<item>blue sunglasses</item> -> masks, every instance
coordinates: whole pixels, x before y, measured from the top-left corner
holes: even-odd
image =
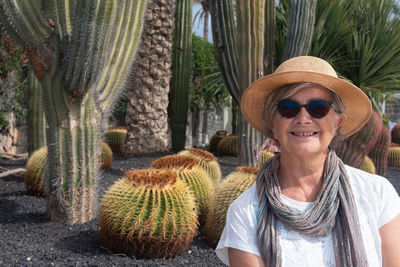
[[[279,114],[283,117],[288,118],[294,118],[300,112],[302,107],[305,107],[306,111],[310,114],[311,117],[319,119],[325,117],[329,112],[332,105],[332,101],[320,100],[312,100],[306,104],[301,104],[293,100],[283,99],[276,103]]]

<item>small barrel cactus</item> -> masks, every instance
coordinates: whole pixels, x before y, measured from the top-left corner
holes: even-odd
[[[237,156],[238,154],[238,136],[234,135],[230,135],[225,137],[219,142],[219,143],[217,147],[217,153],[221,155],[232,156]]]
[[[264,150],[261,152],[260,159],[260,166],[261,166],[270,159],[275,156],[275,153],[270,151]]]
[[[48,151],[46,146],[35,151],[29,159],[26,166],[26,171],[24,177],[24,182],[26,186],[28,193],[35,195],[41,196],[45,196],[44,180],[46,173],[46,164]]]
[[[360,169],[373,174],[376,174],[376,169],[374,164],[372,160],[372,159],[367,156],[365,156],[362,164],[360,168]]]
[[[100,237],[102,245],[117,253],[123,253],[127,255],[134,255],[138,258],[165,258],[172,257],[181,253],[187,249],[197,232],[198,223],[196,206],[193,194],[188,186],[178,178],[175,172],[168,170],[144,169],[142,170],[133,170],[126,172],[124,177],[111,186],[104,195],[101,201],[100,214]]]
[[[111,168],[113,157],[112,149],[111,149],[107,143],[103,142],[101,142],[102,150],[101,148],[100,163],[100,169],[105,170]]]
[[[168,169],[174,171],[180,179],[186,183],[192,190],[195,197],[196,202],[199,212],[199,219],[201,225],[205,222],[205,218],[208,211],[209,202],[214,190],[213,183],[210,178],[208,174],[199,166],[198,161],[193,158],[187,156],[181,155],[169,155],[158,159],[152,162],[153,167],[157,169]]]
[[[217,151],[217,147],[220,141],[225,137],[229,135],[229,132],[224,130],[219,130],[221,131],[218,131],[214,134],[211,137],[209,143],[209,147],[210,151],[215,152]]]
[[[390,166],[400,167],[400,147],[398,146],[393,146],[389,148],[388,163],[389,167]]]
[[[215,191],[214,197],[211,201],[206,223],[205,227],[206,233],[206,238],[211,247],[216,247],[223,230],[226,220],[226,214],[231,203],[254,183],[260,168],[241,166],[236,168],[236,170],[227,176],[218,187]]]
[[[196,148],[189,148],[189,149],[179,152],[180,155],[185,155],[191,157],[195,159],[199,162],[199,166],[205,170],[208,174],[212,181],[213,181],[214,187],[218,186],[219,183],[221,178],[221,171],[219,163],[217,162],[217,158],[211,153],[205,150],[200,149]]]
[[[122,153],[124,148],[125,139],[126,139],[127,132],[126,128],[122,127],[109,127],[104,133],[105,140],[108,145],[109,145],[113,152],[118,153]]]
[[[400,144],[400,123],[397,124],[392,128],[391,133],[391,142],[393,143]]]

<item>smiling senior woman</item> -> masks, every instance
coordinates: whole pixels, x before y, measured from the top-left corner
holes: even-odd
[[[225,227],[216,250],[217,254],[223,262],[234,266],[400,266],[400,198],[391,184],[383,177],[370,174],[343,164],[329,146],[333,138],[350,136],[359,130],[369,119],[371,112],[371,104],[367,96],[357,87],[337,77],[335,70],[325,61],[316,57],[302,56],[287,60],[279,66],[275,72],[256,81],[244,92],[241,102],[241,111],[248,122],[261,133],[274,139],[278,142],[281,152],[263,165],[256,179],[256,183],[234,201],[228,211]]]

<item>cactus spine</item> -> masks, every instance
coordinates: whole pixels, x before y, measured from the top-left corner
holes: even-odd
[[[236,135],[230,135],[225,137],[218,143],[217,150],[218,154],[223,155],[234,156],[236,157],[238,153],[238,136]]]
[[[224,137],[229,135],[229,133],[227,131],[221,130],[219,132],[218,130],[215,134],[214,133],[210,139],[209,143],[209,147],[210,151],[215,152],[217,151],[217,148],[218,144]]]
[[[374,164],[372,160],[372,159],[367,156],[365,156],[362,164],[360,167],[360,169],[373,174],[376,174],[376,169]]]
[[[173,41],[172,80],[172,87],[171,110],[172,114],[171,118],[172,138],[172,149],[176,151],[184,149],[187,118],[188,102],[188,97],[191,74],[192,60],[192,12],[193,0],[182,0],[180,1],[175,1],[176,6],[175,11],[175,28]]]
[[[194,195],[199,212],[199,219],[201,225],[205,219],[208,210],[209,202],[214,190],[213,184],[208,174],[199,166],[198,161],[193,158],[187,156],[181,155],[169,155],[158,159],[152,162],[153,167],[159,169],[168,169],[174,171],[177,175],[177,177],[183,181],[191,188]]]
[[[389,129],[385,127],[382,127],[377,140],[370,152],[368,156],[371,158],[375,165],[376,169],[376,173],[379,175],[384,176],[386,172],[388,164],[388,158],[391,138]]]
[[[252,185],[255,183],[255,179],[259,171],[259,168],[241,166],[236,168],[236,170],[227,176],[218,187],[210,204],[210,208],[205,226],[207,242],[213,247],[216,246],[222,233],[226,220],[226,214],[230,205],[235,199]]]
[[[144,169],[125,172],[125,176],[108,189],[102,198],[100,210],[100,236],[102,244],[113,251],[130,255],[134,255],[138,258],[162,258],[175,256],[187,249],[196,233],[197,229],[197,213],[193,194],[183,181],[177,178],[176,174],[169,170]]]
[[[110,147],[112,151],[118,153],[122,153],[124,149],[124,145],[127,134],[127,132],[126,128],[122,127],[110,127],[109,129],[104,132],[104,134],[105,140]]]
[[[217,162],[217,158],[211,153],[207,151],[200,149],[194,148],[190,148],[187,150],[182,151],[178,154],[183,155],[185,155],[193,158],[197,160],[199,164],[200,167],[204,169],[209,176],[215,187],[219,185],[221,177],[221,171],[219,163]]]
[[[400,167],[400,147],[390,147],[389,152],[388,160],[388,164],[389,166]]]
[[[47,152],[47,147],[43,147],[33,152],[27,163],[26,167],[26,171],[24,177],[24,182],[26,186],[28,193],[40,196],[45,196],[44,178],[46,174],[46,162],[47,156],[48,150]]]
[[[400,123],[397,124],[392,128],[391,133],[391,142],[393,143],[400,144]]]
[[[101,116],[113,106],[124,87],[140,38],[144,11],[147,1],[105,1],[101,0],[71,1],[5,0],[0,2],[0,24],[7,33],[27,49],[32,67],[41,84],[41,92],[46,119],[48,126],[46,133],[48,151],[46,185],[49,217],[53,220],[64,221],[71,223],[83,223],[96,217],[95,210],[97,195],[97,182],[100,152],[99,139],[100,131],[99,127]]]

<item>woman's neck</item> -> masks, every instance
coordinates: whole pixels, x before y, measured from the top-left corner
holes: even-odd
[[[289,155],[284,153],[280,158],[280,166],[278,176],[280,186],[282,194],[294,200],[306,202],[314,202],[321,188],[323,181],[323,173],[325,161],[327,155],[325,154],[314,155],[313,157],[297,157],[293,154]]]

